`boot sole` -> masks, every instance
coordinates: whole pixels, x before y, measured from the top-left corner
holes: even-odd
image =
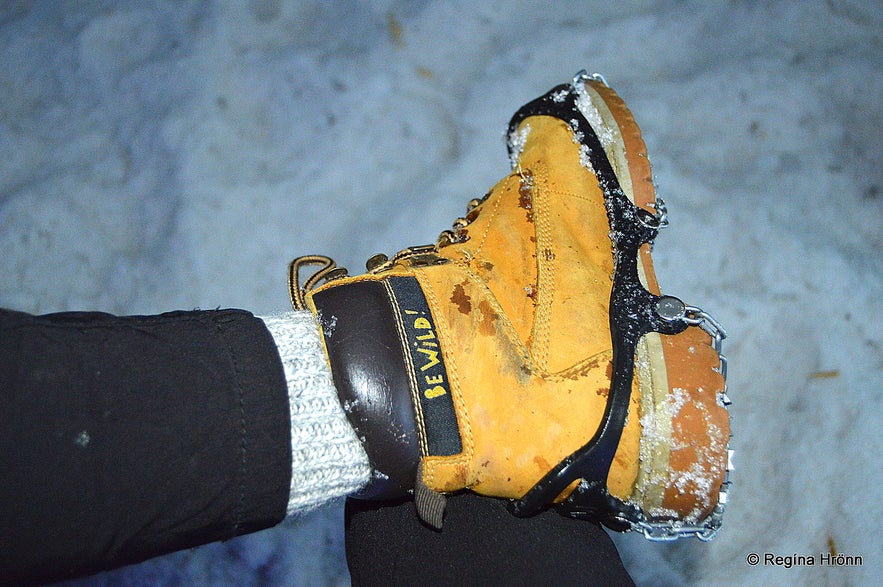
[[[719,368],[720,360],[710,335],[700,328],[689,328],[678,335],[663,335],[652,332],[643,337],[637,347],[635,365],[641,396],[641,426],[640,465],[631,501],[641,506],[648,515],[657,519],[680,519],[692,524],[704,519],[717,507],[728,468],[729,419],[723,402],[724,382]],[[581,110],[598,135],[623,190],[633,204],[653,214],[657,212],[650,162],[640,130],[627,106],[612,89],[598,81],[590,80],[585,84],[584,93],[590,106],[583,101]],[[648,244],[641,248],[638,275],[643,286],[654,295],[661,295]]]

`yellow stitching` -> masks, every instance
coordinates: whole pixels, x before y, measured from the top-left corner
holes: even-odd
[[[471,256],[474,258],[479,254],[484,245],[493,221],[497,214],[502,197],[495,197],[493,207],[489,214],[484,231],[477,246]],[[511,175],[504,179],[508,180]]]
[[[443,345],[443,351],[452,393],[457,409],[458,421],[461,426],[461,439],[463,443],[463,451],[459,456],[448,457],[424,458],[424,481],[431,489],[434,485],[437,467],[431,466],[436,462],[450,464],[468,464],[474,459],[474,442],[471,424],[460,385],[455,358],[451,353],[450,349],[455,348],[448,334],[450,328],[446,321],[432,286],[427,280],[418,279],[430,306],[436,323],[437,334]]]
[[[534,216],[537,238],[537,279],[538,299],[534,317],[534,323],[532,335],[531,354],[544,372],[548,370],[549,342],[551,323],[551,309],[555,295],[554,278],[556,268],[554,246],[549,209],[551,205],[547,200],[546,188],[548,181],[548,172],[545,165],[538,164],[536,169],[531,169],[534,179],[533,194]]]
[[[403,322],[397,300],[387,279],[383,279],[382,282],[390,300],[392,309],[395,316],[395,325],[400,341],[405,347],[401,349],[407,366],[406,370],[408,374],[411,399],[417,416],[418,435],[420,444],[421,452],[424,455],[428,454],[428,442],[423,417],[422,405],[417,394],[417,385],[414,379],[414,369],[412,359],[406,341],[408,340],[403,326]]]
[[[609,355],[612,360],[612,347],[611,347],[579,361],[579,362],[563,370],[552,373],[548,373],[545,377],[546,380],[554,382],[569,379],[582,374],[599,362],[604,355]]]
[[[485,299],[490,303],[492,308],[497,314],[500,322],[501,330],[512,346],[518,350],[522,364],[529,370],[532,375],[551,382],[556,382],[572,378],[572,375],[585,369],[586,365],[594,361],[598,356],[612,352],[612,347],[580,360],[572,365],[561,370],[553,372],[539,366],[533,359],[530,351],[518,335],[514,327],[493,293],[480,277],[469,267],[460,263],[453,263],[464,273],[464,278],[477,285]],[[423,287],[429,287],[428,283]],[[421,285],[425,284],[421,280]]]

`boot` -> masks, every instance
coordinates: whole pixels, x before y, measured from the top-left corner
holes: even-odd
[[[720,526],[728,486],[729,432],[724,359],[720,353],[725,332],[708,314],[673,297],[660,295],[650,256],[653,239],[667,222],[665,206],[655,196],[644,142],[629,110],[602,78],[582,73],[521,108],[509,122],[508,147],[513,170],[482,198],[471,201],[465,214],[433,244],[408,248],[390,258],[378,254],[367,261],[367,273],[353,277],[325,256],[297,258],[290,267],[290,291],[294,308],[309,308],[319,319],[329,362],[340,399],[370,458],[375,475],[360,497],[380,500],[413,494],[422,519],[441,528],[445,494],[464,490],[510,500],[510,512],[525,517],[552,506],[565,515],[599,521],[616,530],[639,530],[652,540],[694,535],[709,540]],[[299,273],[307,265],[322,267],[301,286]]]

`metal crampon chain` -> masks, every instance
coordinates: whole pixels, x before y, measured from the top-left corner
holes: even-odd
[[[632,530],[642,532],[647,539],[653,541],[673,541],[680,538],[695,537],[703,541],[710,541],[721,527],[730,489],[730,473],[733,469],[732,459],[734,452],[727,441],[727,469],[724,481],[719,492],[718,503],[710,514],[700,524],[688,524],[678,521],[657,522],[645,520],[631,521]],[[684,306],[684,320],[692,326],[698,326],[712,337],[714,348],[720,359],[720,372],[724,380],[724,389],[719,398],[721,405],[728,410],[731,402],[727,394],[727,358],[722,352],[722,342],[727,336],[725,329],[708,313],[694,306]]]
[[[670,225],[666,203],[659,195],[656,195],[653,205],[655,211],[654,215],[657,222],[657,226],[660,230],[669,226]]]

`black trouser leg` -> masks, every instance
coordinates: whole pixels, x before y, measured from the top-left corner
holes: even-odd
[[[412,500],[383,506],[367,501],[348,499],[346,507],[346,540],[347,558],[354,586],[391,585],[635,585],[623,566],[616,548],[606,533],[598,524],[566,518],[551,510],[527,519],[516,518],[507,511],[505,501],[468,494],[449,497],[442,531],[435,531],[420,522]]]

